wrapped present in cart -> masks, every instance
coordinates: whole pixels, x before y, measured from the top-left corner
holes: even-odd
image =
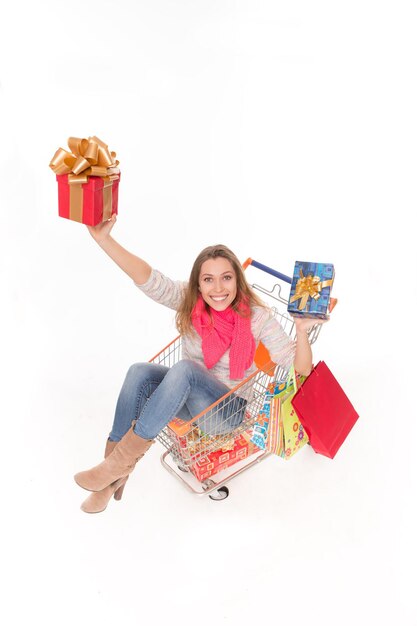
[[[288,294],[281,294],[282,286],[288,289],[292,278],[249,258],[242,266],[236,257],[226,246],[218,245],[207,248],[199,254],[193,266],[189,281],[174,281],[123,249],[112,239],[103,243],[101,232],[110,233],[112,225],[105,223],[90,230],[110,257],[119,260],[140,290],[154,300],[176,311],[176,324],[180,334],[148,362],[135,364],[129,369],[118,400],[113,426],[106,447],[104,461],[89,470],[76,474],[75,479],[80,486],[94,492],[81,507],[88,512],[103,511],[112,494],[117,499],[135,465],[156,440],[166,448],[160,459],[164,467],[195,495],[207,495],[214,500],[226,498],[229,492],[226,483],[267,457],[269,453],[250,439],[265,402],[265,395],[275,382],[283,380],[293,363],[299,374],[308,375],[312,365],[311,344],[315,341],[320,331],[322,320],[303,318],[294,319],[287,311]]]

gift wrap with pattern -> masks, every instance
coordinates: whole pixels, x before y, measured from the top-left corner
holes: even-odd
[[[292,281],[290,295],[287,309],[293,316],[300,317],[307,317],[324,319],[328,319],[328,312],[330,301],[330,296],[334,278],[334,268],[333,264],[327,263],[322,263],[304,262],[296,261]]]
[[[211,453],[204,457],[199,459],[196,463],[191,466],[191,470],[198,480],[201,482],[207,479],[213,475],[223,470],[228,468],[236,463],[245,459],[259,451],[258,447],[251,442],[247,433],[243,433],[234,440],[233,447],[226,450],[220,449]]]
[[[257,420],[253,427],[253,431],[251,441],[259,448],[263,450],[267,449],[268,431],[272,413],[276,412],[277,408],[277,404],[274,400],[286,389],[287,385],[286,381],[278,381],[269,384],[265,396],[263,406],[259,412]],[[275,419],[275,414],[273,414],[272,418]]]
[[[259,414],[258,419],[254,426],[251,441],[259,448],[268,451],[286,459],[290,458],[308,442],[308,437],[292,405],[292,399],[296,392],[293,381],[287,380],[271,384],[265,394],[264,404]],[[305,378],[297,376],[297,382],[301,383]]]
[[[292,405],[292,399],[295,394],[291,394],[287,399],[281,402],[280,413],[280,423],[282,430],[282,447],[281,456],[288,459],[301,449],[308,441],[307,435]]]

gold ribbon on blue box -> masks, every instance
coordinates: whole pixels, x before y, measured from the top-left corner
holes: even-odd
[[[299,311],[305,308],[310,297],[316,300],[320,299],[320,295],[323,288],[333,286],[333,279],[322,281],[319,276],[308,275],[304,276],[302,268],[300,271],[300,277],[297,282],[295,292],[288,302],[293,303],[300,299],[301,300],[298,306]]]
[[[314,262],[296,261],[295,263],[287,309],[290,314],[297,316],[304,316],[323,319],[328,319],[328,314],[332,308],[332,299],[330,295],[334,279],[334,266],[330,263],[320,263]]]

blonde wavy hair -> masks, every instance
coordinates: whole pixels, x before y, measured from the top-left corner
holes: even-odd
[[[231,305],[238,314],[243,315],[240,305],[245,301],[249,306],[251,310],[254,305],[266,306],[254,292],[247,282],[241,265],[235,254],[228,248],[221,244],[207,247],[200,252],[195,261],[192,268],[188,284],[181,302],[176,314],[176,327],[181,335],[190,334],[193,329],[191,314],[199,296],[199,280],[202,264],[209,259],[215,259],[219,257],[227,259],[231,264],[236,275],[237,293],[235,298]],[[206,302],[207,311],[209,307]]]

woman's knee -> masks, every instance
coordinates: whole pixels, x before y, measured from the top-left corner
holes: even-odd
[[[135,363],[130,366],[127,372],[127,377],[132,377],[136,378],[146,374],[148,370],[149,363],[143,362],[139,362],[141,363]]]
[[[178,380],[189,379],[195,372],[199,365],[193,361],[189,359],[183,359],[174,364],[170,369],[169,374],[171,380],[178,379]]]
[[[146,362],[140,362],[131,365],[128,370],[126,376],[126,380],[137,383],[146,382],[150,380],[160,380],[164,377],[165,373],[161,371],[161,367],[152,363]]]

